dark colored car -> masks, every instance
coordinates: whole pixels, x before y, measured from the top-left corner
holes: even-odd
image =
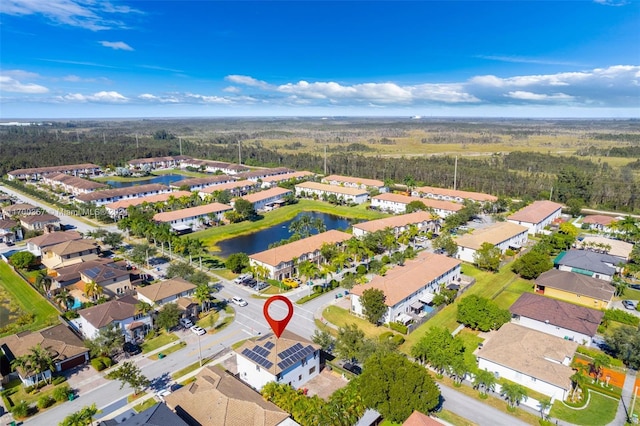
[[[123,350],[129,355],[131,356],[139,354],[142,352],[141,347],[138,345],[130,342],[126,342],[123,346]]]
[[[362,372],[362,368],[356,364],[350,363],[345,363],[344,365],[344,369],[351,372],[356,375],[360,375]]]
[[[255,286],[254,288],[256,291],[260,291],[265,289],[269,287],[269,284],[263,281],[259,281]]]

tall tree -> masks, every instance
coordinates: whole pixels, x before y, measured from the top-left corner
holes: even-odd
[[[488,242],[484,242],[478,250],[473,254],[474,262],[479,269],[488,270],[493,272],[498,271],[500,265],[501,253],[502,255],[500,248]]]
[[[365,336],[363,331],[359,329],[356,324],[348,324],[345,326],[339,328],[334,351],[339,358],[350,361],[357,359],[360,354]]]
[[[122,333],[122,330],[114,325],[112,325],[107,327],[101,328],[93,339],[85,340],[85,344],[89,350],[91,355],[95,357],[99,357],[104,356],[109,357],[113,357],[121,351],[124,343],[124,337]]]
[[[63,288],[56,293],[53,297],[53,300],[59,305],[63,307],[66,312],[74,305],[75,299],[73,295],[65,288]]]
[[[465,347],[463,342],[458,336],[454,337],[446,328],[436,327],[432,327],[427,332],[411,349],[411,355],[421,362],[430,364],[437,372],[441,374],[448,370],[453,366],[461,363],[464,364],[464,357]]]
[[[487,395],[487,392],[494,391],[496,386],[497,380],[494,374],[486,370],[478,370],[474,375],[474,379],[473,384],[474,388],[476,388],[480,391],[481,395]]]
[[[373,324],[379,324],[379,323],[387,312],[387,306],[385,303],[386,297],[383,291],[375,288],[370,288],[365,290],[364,290],[360,300],[363,308],[363,312],[368,321]]]
[[[121,383],[120,390],[126,385],[128,385],[134,390],[134,394],[137,395],[151,384],[150,380],[144,375],[139,367],[134,362],[125,361],[116,369],[110,372],[107,376],[110,379],[119,380]]]
[[[100,412],[97,408],[95,403],[91,405],[83,407],[82,409],[69,415],[63,419],[64,420],[57,425],[59,426],[88,426],[93,425],[94,416]]]
[[[181,311],[176,303],[168,303],[163,306],[157,315],[156,324],[159,328],[164,328],[165,330],[169,330],[174,327],[178,325],[179,319],[181,315]]]
[[[510,313],[507,309],[502,309],[494,302],[488,299],[480,297],[476,295],[470,295],[463,298],[457,305],[457,321],[473,329],[478,329],[482,331],[487,331],[500,328],[502,325],[510,321],[511,317]]]
[[[212,299],[210,287],[206,284],[202,284],[197,286],[193,296],[195,300],[197,300],[201,305],[201,312],[208,312],[209,303]]]
[[[517,405],[528,398],[527,391],[524,387],[518,384],[514,383],[504,383],[501,387],[501,394],[505,399],[512,410]]]

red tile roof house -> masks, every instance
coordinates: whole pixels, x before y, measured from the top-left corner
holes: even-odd
[[[271,205],[281,203],[284,201],[284,197],[292,193],[292,191],[284,188],[276,187],[264,191],[258,192],[240,197],[243,199],[250,202],[253,206],[256,211],[260,211]],[[231,205],[234,205],[234,201],[232,201]]]
[[[338,201],[342,201],[350,203],[361,204],[366,202],[369,197],[368,190],[354,187],[345,187],[325,184],[314,182],[305,182],[295,185],[296,196],[300,197],[319,198],[324,199],[332,195],[335,196]]]
[[[467,262],[474,263],[476,251],[481,248],[483,243],[489,243],[498,247],[503,255],[508,248],[519,249],[527,243],[528,239],[528,227],[507,222],[499,222],[482,229],[475,230],[471,233],[462,235],[454,240],[458,247],[458,251],[456,257]]]
[[[35,168],[19,169],[8,172],[8,180],[12,180],[16,179],[23,180],[39,180],[44,174],[53,173],[64,173],[76,176],[88,176],[97,175],[101,173],[100,167],[91,163],[87,163],[83,164],[73,165],[55,166]]]
[[[549,201],[535,201],[530,205],[507,217],[507,220],[512,223],[525,226],[529,229],[529,234],[535,235],[542,232],[546,226],[548,226],[561,216],[563,205]]]
[[[78,311],[79,317],[71,321],[72,326],[86,338],[91,339],[95,338],[100,330],[109,327],[114,326],[121,331],[127,342],[132,341],[137,341],[143,338],[152,327],[152,320],[150,316],[139,313],[136,305],[140,302],[132,296],[128,295],[119,299],[106,302],[102,304],[84,309]]]
[[[603,215],[589,215],[584,218],[582,222],[583,224],[588,225],[589,229],[594,230],[611,233],[615,231],[611,227],[612,224],[621,218],[619,218]]]
[[[64,324],[60,324],[40,331],[26,331],[0,339],[0,349],[10,363],[18,357],[30,354],[30,349],[39,345],[53,357],[54,372],[61,372],[85,364],[89,359],[89,351],[79,337]],[[53,372],[49,369],[38,375],[30,371],[26,371],[17,367],[16,372],[25,386],[31,386],[42,380],[50,378]]]
[[[250,255],[249,258],[251,266],[260,266],[264,267],[268,270],[269,278],[279,280],[294,276],[296,272],[292,259],[296,258],[300,261],[308,260],[312,262],[319,263],[321,258],[320,249],[324,243],[337,245],[352,238],[351,234],[335,230],[328,231],[315,235],[287,244]]]
[[[195,285],[181,278],[176,277],[168,280],[142,287],[138,289],[138,299],[147,303],[153,306],[161,306],[168,303],[177,302],[180,298],[191,297],[195,291],[196,287]]]
[[[448,423],[444,423],[437,419],[429,416],[418,411],[414,411],[405,421],[401,426],[442,426],[450,424]]]
[[[281,182],[292,181],[298,182],[299,181],[315,176],[315,174],[311,172],[305,171],[297,171],[299,172],[294,172],[272,176],[262,178],[261,188],[268,188],[276,186]]]
[[[371,207],[376,208],[382,211],[386,211],[397,214],[401,214],[406,212],[406,206],[410,203],[416,201],[423,203],[428,208],[433,209],[434,213],[443,218],[444,218],[461,210],[464,206],[460,204],[447,201],[434,200],[426,198],[421,198],[406,196],[401,194],[387,193],[375,196],[371,198]]]
[[[80,195],[75,198],[76,202],[89,204],[93,203],[98,207],[121,200],[149,196],[171,192],[170,187],[160,184],[148,184],[144,185],[137,185],[129,187],[96,191],[89,193]]]
[[[397,266],[388,271],[385,276],[376,276],[369,283],[362,285],[356,285],[351,291],[351,312],[359,316],[364,316],[363,308],[360,298],[365,290],[373,288],[383,291],[386,297],[385,302],[387,310],[382,319],[382,323],[394,322],[399,321],[407,324],[411,319],[410,313],[418,315],[424,311],[424,306],[431,303],[441,284],[458,283],[461,273],[461,261],[445,256],[422,251],[414,260],[409,260],[402,266]]]
[[[430,231],[437,232],[440,228],[440,222],[439,218],[433,216],[430,212],[422,211],[406,214],[359,223],[353,225],[353,235],[357,237],[361,237],[367,234],[390,228],[396,236],[407,230],[411,225],[415,225],[419,231]]]
[[[0,218],[0,243],[14,243],[18,240],[21,240],[23,237],[22,231],[20,227],[18,222],[10,219],[4,219]]]
[[[186,231],[200,225],[209,223],[212,221],[222,221],[225,213],[232,210],[232,207],[225,204],[217,203],[213,203],[195,207],[167,212],[158,213],[154,215],[153,220],[159,223],[167,223],[176,231]]]
[[[83,235],[76,231],[67,231],[65,232],[55,232],[44,234],[43,235],[26,240],[27,246],[27,250],[36,256],[41,256],[44,249],[64,242],[75,240],[81,240]]]
[[[101,183],[61,173],[56,173],[54,174],[48,174],[42,177],[42,182],[45,184],[50,186],[54,189],[62,190],[73,194],[74,195],[78,195],[108,188],[108,185]]]
[[[197,191],[203,189],[207,187],[219,185],[236,181],[235,178],[228,175],[217,175],[215,176],[211,176],[187,179],[181,180],[170,184],[171,188],[178,189],[188,187],[188,191]]]
[[[294,172],[293,170],[283,167],[278,168],[269,168],[254,170],[238,174],[238,178],[250,180],[256,182],[263,179],[268,177],[282,175]]]
[[[388,190],[383,181],[378,180],[355,177],[336,175],[330,175],[323,178],[321,182],[329,185],[356,188],[370,191],[374,189],[379,191],[381,193],[386,193]]]
[[[128,216],[127,210],[129,206],[138,206],[147,203],[151,204],[160,203],[165,203],[172,197],[179,198],[183,196],[191,196],[191,192],[187,191],[175,191],[171,192],[143,197],[122,200],[111,203],[105,205],[106,210],[112,218],[122,218]]]
[[[207,187],[199,191],[199,195],[203,200],[215,193],[219,191],[228,191],[233,196],[242,196],[246,194],[250,191],[255,189],[260,185],[256,182],[245,180],[241,180],[239,181],[226,183]]]
[[[35,215],[41,212],[40,208],[29,204],[23,203],[14,204],[2,207],[2,214],[5,219],[10,219],[16,216]]]
[[[586,346],[590,345],[604,316],[604,311],[589,308],[532,293],[523,293],[509,309],[512,315],[512,322],[521,326],[533,329],[550,335],[577,342]]]
[[[469,200],[480,203],[494,202],[498,200],[498,197],[492,195],[476,192],[456,190],[426,186],[421,187],[416,187],[411,193],[412,196],[423,197],[447,201],[462,203],[466,200]]]

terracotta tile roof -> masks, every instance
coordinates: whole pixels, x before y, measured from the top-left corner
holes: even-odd
[[[26,241],[38,247],[43,248],[51,246],[64,242],[74,240],[81,240],[82,236],[79,232],[75,231],[65,231],[67,232],[60,231],[41,235],[27,240]]]
[[[446,424],[418,411],[414,411],[405,421],[401,426],[442,426]]]
[[[556,269],[552,269],[541,274],[535,281],[536,285],[558,289],[563,291],[593,298],[605,301],[611,301],[614,295],[615,288],[606,281],[590,277],[585,275],[572,272],[562,271]]]
[[[5,337],[0,340],[0,347],[7,348],[13,357],[17,357],[29,354],[31,349],[39,344],[52,355],[55,361],[61,361],[88,352],[82,340],[78,337],[64,324],[60,324],[55,326],[35,332],[27,331]]]
[[[177,156],[153,157],[147,158],[143,158],[131,160],[128,163],[132,165],[149,164],[149,163],[160,162],[182,161],[192,159],[188,156],[179,155]]]
[[[299,171],[297,172],[287,173],[273,176],[269,176],[262,178],[263,182],[273,183],[274,182],[279,182],[291,179],[297,179],[316,175],[314,173],[306,171]]]
[[[13,175],[29,174],[40,173],[40,174],[49,173],[63,172],[87,169],[99,169],[99,166],[91,163],[85,163],[85,164],[43,167],[19,169],[8,172],[8,174]]]
[[[143,185],[136,185],[129,187],[104,190],[91,192],[92,193],[82,194],[76,197],[76,200],[86,202],[90,202],[102,199],[140,194],[147,192],[164,191],[169,190],[169,187],[161,184],[147,184]]]
[[[195,290],[197,286],[181,278],[177,277],[168,280],[137,289],[137,292],[153,302],[157,302],[166,298],[180,294],[187,291]]]
[[[42,214],[36,215],[30,215],[19,218],[22,223],[30,225],[38,223],[49,223],[60,222],[60,219],[56,216],[46,213]]]
[[[157,222],[170,222],[175,220],[192,218],[197,216],[206,215],[212,213],[218,213],[232,210],[232,207],[225,204],[215,202],[209,204],[168,212],[157,213],[153,216],[153,220]]]
[[[306,189],[316,190],[331,193],[341,194],[355,196],[362,195],[366,195],[368,190],[350,187],[341,187],[343,186],[325,184],[314,182],[303,182],[305,183],[296,184],[295,187],[305,190]]]
[[[108,258],[97,258],[99,259],[91,260],[85,262],[68,266],[55,270],[54,280],[60,283],[67,282],[73,280],[80,280],[80,272],[98,266],[113,263],[113,260]]]
[[[40,210],[39,208],[29,204],[23,203],[14,204],[2,207],[2,213],[9,216],[18,215],[23,215],[32,214]]]
[[[81,240],[76,240],[66,241],[49,247],[44,251],[48,252],[52,252],[60,256],[77,253],[88,250],[94,250],[98,248],[98,241],[91,239],[85,239]]]
[[[355,177],[346,176],[338,175],[330,175],[323,178],[321,182],[330,182],[332,181],[341,182],[360,185],[364,185],[372,187],[384,187],[384,182],[379,180]]]
[[[281,175],[293,172],[293,170],[288,168],[281,167],[279,168],[264,169],[254,170],[238,174],[239,178],[248,179],[259,178],[271,176]]]
[[[416,259],[406,261],[404,266],[396,266],[388,271],[385,276],[376,276],[367,284],[354,286],[350,293],[361,296],[365,290],[372,288],[378,289],[383,291],[386,297],[385,304],[391,307],[402,301],[402,300],[415,293],[440,276],[460,265],[461,261],[445,256],[427,252],[421,252]]]
[[[173,187],[177,187],[177,188],[186,186],[190,187],[195,186],[207,184],[215,185],[217,183],[224,183],[234,181],[234,177],[226,175],[215,175],[213,176],[200,177],[194,178],[186,179],[175,182],[170,185]]]
[[[318,234],[287,244],[264,251],[250,255],[250,258],[265,264],[276,266],[283,262],[291,261],[295,257],[299,257],[304,254],[308,253],[312,253],[320,249],[324,243],[331,244],[341,243],[353,237],[350,234],[335,230],[329,230],[329,231]]]
[[[425,198],[413,197],[400,194],[388,193],[384,193],[371,198],[375,199],[403,204],[408,204],[414,201],[422,202],[426,207],[436,209],[456,212],[465,207],[461,204],[447,201]]]
[[[482,229],[475,230],[471,233],[460,236],[454,240],[457,245],[462,247],[469,248],[476,250],[480,248],[485,242],[495,245],[497,245],[518,235],[528,232],[528,228],[524,226],[514,224],[510,222],[500,222]]]
[[[590,216],[586,216],[583,220],[583,223],[590,224],[599,224],[604,226],[608,226],[617,221],[617,218],[609,216],[603,215],[588,215]]]
[[[239,172],[243,171],[247,171],[250,169],[243,165],[236,164],[217,161],[198,159],[188,159],[190,160],[183,161],[183,165],[192,165],[196,167],[202,166],[220,169],[233,170]]]
[[[294,365],[312,353],[320,350],[320,346],[309,341],[293,333],[285,331],[279,339],[272,333],[267,334],[255,340],[249,340],[236,350],[237,355],[245,358],[254,364],[256,363],[242,353],[246,350],[256,352],[257,347],[261,354],[268,353],[262,357],[273,364],[269,369],[262,365],[260,367],[275,376],[288,368],[292,365],[287,363],[287,367],[281,369],[280,364],[283,359],[278,355],[297,345],[308,349],[308,353],[303,356],[296,357],[292,354],[290,358]]]
[[[352,228],[357,228],[367,232],[374,232],[388,228],[396,228],[424,222],[434,221],[439,218],[433,216],[430,212],[423,211],[413,212],[413,213],[398,215],[380,219],[354,224]]]
[[[546,297],[541,295],[530,293],[523,293],[509,309],[511,313],[524,317],[530,318],[542,322],[547,322],[552,325],[585,334],[591,336],[595,335],[604,315],[604,312]]]
[[[185,386],[165,397],[166,404],[180,415],[193,419],[200,425],[213,426],[276,426],[288,419],[290,415],[272,403],[265,400],[261,395],[218,367],[206,367],[200,371],[196,377],[196,381]]]
[[[183,196],[190,196],[192,192],[186,191],[174,191],[172,192],[159,194],[142,197],[135,198],[122,200],[111,203],[105,205],[105,208],[113,210],[120,209],[125,209],[131,206],[142,205],[140,204],[149,203],[166,202],[170,197],[174,197],[179,198]]]
[[[139,301],[132,296],[128,295],[119,299],[110,301],[91,307],[80,310],[77,313],[81,316],[96,328],[99,329],[115,321],[121,321],[134,316],[136,312],[136,305]]]
[[[455,198],[470,199],[476,201],[497,201],[498,197],[488,194],[482,193],[449,189],[443,188],[439,188],[427,186],[417,187],[414,190],[420,193],[447,196]]]
[[[70,175],[63,173],[58,173],[53,175],[48,175],[45,177],[49,180],[80,189],[89,190],[97,190],[101,189],[108,188],[108,185],[102,183],[81,178],[76,176]]]
[[[201,193],[205,193],[210,194],[219,191],[232,190],[238,188],[249,188],[257,186],[257,183],[252,181],[246,180],[241,180],[239,181],[226,183],[207,187],[198,191]]]
[[[0,219],[0,230],[9,230],[14,227],[18,226],[18,222],[10,219]]]
[[[536,201],[506,218],[509,220],[531,223],[539,223],[552,214],[563,207],[562,205],[554,202],[544,200],[542,201]]]
[[[253,204],[254,203],[273,197],[284,196],[292,192],[290,190],[283,188],[278,187],[274,187],[269,189],[251,194],[241,197],[245,200]]]
[[[578,346],[578,343],[553,336],[531,329],[516,325],[508,322],[483,342],[483,347],[475,352],[476,356],[493,362],[548,383],[558,386],[566,390],[570,389],[571,383],[570,378],[573,374],[573,369],[560,363],[565,362],[565,357],[572,359]]]

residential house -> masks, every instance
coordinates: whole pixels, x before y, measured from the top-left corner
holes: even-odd
[[[143,185],[137,185],[129,187],[120,188],[97,191],[80,195],[75,198],[76,201],[82,203],[93,203],[98,207],[121,200],[134,198],[138,198],[167,193],[171,191],[169,187],[161,184],[147,184]]]
[[[266,400],[258,393],[218,366],[206,366],[196,376],[196,380],[173,392],[165,397],[166,404],[191,426],[233,426],[244,425],[251,426],[255,425],[266,426],[292,426],[298,424],[289,418],[289,414],[274,404]]]
[[[401,426],[444,426],[450,423],[442,423],[439,419],[431,417],[418,411],[414,411],[405,421]]]
[[[535,292],[547,296],[597,309],[609,309],[615,293],[615,289],[609,282],[582,274],[552,269],[541,274],[535,281]]]
[[[298,182],[306,179],[315,176],[315,174],[311,172],[305,171],[294,172],[288,173],[272,176],[263,177],[261,187],[264,188],[268,188],[276,186],[282,182]]]
[[[249,171],[248,167],[238,164],[229,163],[209,160],[195,159],[192,158],[187,160],[182,161],[180,165],[181,168],[189,168],[189,167],[201,170],[208,173],[212,173],[221,172],[228,175],[235,175],[240,173]]]
[[[307,260],[319,264],[322,257],[320,251],[323,244],[339,244],[352,238],[351,234],[335,230],[329,230],[329,231],[318,234],[296,241],[266,250],[255,254],[249,255],[250,265],[264,267],[268,272],[268,278],[278,280],[285,278],[294,276],[296,273],[296,266],[293,261],[297,259],[300,262]]]
[[[192,194],[188,191],[175,191],[143,197],[126,199],[104,205],[108,213],[113,219],[119,219],[128,216],[128,207],[133,206],[140,206],[145,204],[152,204],[163,203],[168,204],[171,200],[183,197],[190,197]]]
[[[210,176],[195,178],[186,179],[172,183],[170,186],[174,189],[187,188],[188,191],[198,191],[207,187],[233,182],[237,181],[235,178],[228,175],[213,175],[215,176]]]
[[[330,175],[323,178],[321,182],[333,186],[339,186],[362,189],[369,191],[376,190],[381,193],[387,192],[388,190],[383,181],[378,180],[355,177],[336,175]]]
[[[462,203],[467,200],[468,200],[482,204],[490,202],[495,202],[499,199],[495,196],[483,193],[457,190],[451,189],[439,188],[427,186],[423,186],[414,188],[411,193],[412,196],[424,198],[432,198],[432,199]]]
[[[587,235],[579,238],[579,241],[575,244],[578,248],[607,254],[619,258],[622,263],[627,263],[629,259],[634,246],[633,244],[624,241],[598,236]]]
[[[177,303],[178,299],[192,296],[197,286],[179,277],[176,277],[171,279],[143,287],[137,289],[139,300],[151,304],[149,305],[161,306],[168,303]]]
[[[113,263],[95,265],[80,271],[80,280],[84,283],[96,282],[103,290],[103,295],[110,297],[119,297],[125,294],[131,293],[133,289],[130,279],[130,273],[126,268],[122,268]]]
[[[458,247],[457,258],[467,262],[475,263],[475,255],[484,243],[489,243],[499,248],[503,255],[507,249],[513,249],[518,250],[526,244],[528,240],[528,228],[524,226],[515,224],[508,222],[499,222],[485,228],[474,230],[470,233],[458,237],[454,240]]]
[[[571,388],[571,377],[574,373],[570,365],[572,359],[578,346],[577,342],[563,339],[532,329],[513,324],[508,322],[485,340],[482,346],[474,352],[478,360],[478,368],[492,373],[497,377],[506,379],[555,399],[565,400]]]
[[[168,223],[174,231],[181,231],[191,230],[196,226],[209,223],[222,221],[225,213],[232,210],[232,206],[215,202],[208,204],[189,208],[167,212],[158,213],[154,215],[153,220],[158,223]]]
[[[57,232],[47,233],[27,240],[27,250],[38,257],[42,256],[43,250],[49,247],[51,247],[64,242],[81,240],[83,235],[76,231],[67,231],[65,232]]]
[[[352,228],[354,236],[361,237],[367,234],[383,230],[389,228],[397,236],[409,229],[411,226],[415,226],[419,231],[428,232],[426,231],[438,232],[440,228],[440,220],[429,212],[425,211],[418,211],[412,213],[400,215],[354,224]]]
[[[600,253],[588,250],[580,250],[572,249],[561,253],[554,259],[554,266],[561,271],[565,271],[574,272],[610,282],[617,271],[617,265],[623,262],[620,258],[608,254]]]
[[[287,384],[297,389],[301,387],[311,379],[319,374],[320,368],[320,346],[290,332],[286,332],[278,339],[274,334],[270,333],[255,340],[249,340],[236,350],[238,375],[240,379],[258,391],[262,389],[265,384],[272,382]]]
[[[620,219],[615,217],[603,215],[588,215],[583,219],[582,224],[587,225],[588,229],[608,233],[612,233],[616,231],[612,228],[612,224]]]
[[[51,290],[55,290],[67,287],[76,284],[82,280],[81,276],[81,272],[85,270],[104,265],[113,263],[113,260],[108,258],[97,258],[97,259],[75,264],[57,269],[55,271],[51,271],[49,275],[52,281]]]
[[[237,175],[239,179],[245,179],[256,182],[261,181],[265,178],[273,176],[283,175],[294,172],[294,170],[283,167],[278,168],[269,168],[259,169],[241,173]]]
[[[60,219],[56,216],[46,213],[43,214],[31,215],[20,217],[20,223],[23,228],[29,231],[44,231],[48,232],[59,231],[61,228],[61,223]]]
[[[4,219],[0,218],[0,243],[14,243],[18,240],[21,240],[23,237],[22,230],[19,225],[17,221],[9,219]]]
[[[415,201],[422,203],[429,209],[439,216],[443,218],[460,211],[464,206],[460,204],[447,201],[435,200],[423,198],[412,197],[400,194],[390,193],[386,193],[375,196],[371,198],[371,207],[397,214],[405,213],[407,205]]]
[[[44,175],[42,179],[42,183],[50,186],[54,189],[60,190],[74,195],[78,195],[108,188],[108,185],[101,183],[62,173],[54,173],[50,174]]]
[[[255,182],[247,180],[242,180],[233,182],[211,186],[205,188],[199,191],[199,196],[203,199],[209,196],[218,192],[228,191],[230,195],[235,197],[242,196],[255,189],[258,188],[259,184]]]
[[[31,349],[40,346],[49,353],[53,360],[54,371],[47,370],[37,376],[32,372],[19,368],[15,369],[24,386],[33,386],[43,378],[50,379],[53,372],[62,372],[84,364],[89,360],[89,351],[79,337],[64,324],[60,324],[52,327],[37,331],[26,331],[5,337],[0,339],[0,349],[6,358],[10,362],[17,358],[31,353]]]
[[[181,418],[174,412],[169,409],[166,404],[161,402],[154,405],[132,416],[119,423],[116,419],[98,420],[97,426],[192,426]]]
[[[256,211],[260,211],[275,205],[284,203],[284,198],[292,193],[292,191],[284,188],[276,187],[262,191],[239,197],[251,203]],[[232,201],[231,205],[234,205],[234,201]]]
[[[157,157],[145,158],[130,160],[128,163],[129,168],[134,169],[146,169],[151,170],[172,168],[179,167],[183,161],[190,160],[191,157],[180,155],[175,156],[171,156]]]
[[[535,293],[523,293],[509,309],[512,315],[512,322],[521,326],[533,329],[550,335],[574,341],[589,347],[604,316],[604,311],[589,308],[543,296]]]
[[[40,208],[29,204],[23,203],[19,203],[2,207],[2,214],[5,219],[11,219],[15,217],[19,217],[29,215],[37,215],[41,213]]]
[[[295,190],[296,196],[301,197],[318,198],[331,200],[331,197],[335,197],[335,201],[348,203],[361,204],[368,200],[369,195],[366,189],[351,187],[336,186],[314,182],[304,182],[295,185]]]
[[[40,180],[43,175],[54,173],[63,173],[75,176],[90,176],[99,175],[101,172],[100,167],[94,164],[86,163],[87,164],[69,165],[33,168],[19,169],[8,172],[8,180]]]
[[[375,276],[369,283],[362,285],[356,285],[351,291],[351,312],[360,316],[364,316],[364,309],[361,302],[361,297],[366,289],[379,289],[385,294],[385,303],[387,310],[381,320],[382,323],[394,322],[399,321],[407,324],[411,319],[410,314],[420,314],[425,310],[425,306],[430,304],[442,285],[458,282],[461,274],[461,261],[449,257],[428,252],[421,252],[415,259],[407,260],[403,266],[396,266],[391,269],[383,276]]]
[[[79,317],[71,321],[71,325],[87,339],[92,339],[96,337],[99,331],[112,326],[121,331],[127,342],[138,341],[144,337],[152,327],[152,320],[150,316],[140,313],[136,306],[140,302],[129,294],[124,297],[87,308],[78,311]]]
[[[548,226],[561,216],[563,205],[549,201],[536,201],[528,206],[507,217],[507,220],[512,223],[525,226],[529,229],[529,233],[533,235],[540,233]]]
[[[81,240],[72,240],[57,244],[43,249],[41,261],[49,270],[52,270],[79,263],[97,259],[99,251],[98,242],[91,239],[85,239]]]

